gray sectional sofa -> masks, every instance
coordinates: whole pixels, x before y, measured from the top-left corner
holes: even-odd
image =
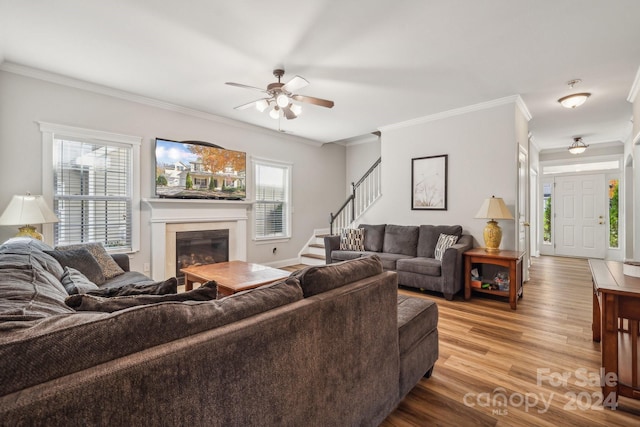
[[[60,282],[61,266],[45,252],[42,242],[23,242],[0,245],[0,426],[89,426],[93,425],[200,426],[378,426],[422,377],[430,375],[438,355],[438,305],[426,299],[397,295],[397,273],[385,272],[378,256],[300,270],[282,281],[220,299],[178,302],[150,302],[147,294],[145,304],[111,312],[75,311],[64,303],[69,298]]]
[[[452,300],[454,295],[464,288],[463,263],[462,254],[473,247],[473,236],[463,234],[462,226],[456,225],[428,225],[412,226],[385,224],[374,225],[362,224],[357,227],[364,229],[363,250],[340,250],[341,236],[337,235],[324,237],[326,264],[341,261],[355,259],[364,256],[375,254],[379,256],[385,270],[398,272],[398,281],[400,285],[444,293],[446,300]],[[436,245],[441,234],[458,236],[457,243],[445,250],[441,261],[435,258]]]

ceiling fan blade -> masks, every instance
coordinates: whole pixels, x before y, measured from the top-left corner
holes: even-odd
[[[231,82],[226,82],[225,84],[232,86],[243,88],[245,88],[255,90],[266,93],[267,92],[263,89],[255,87],[237,83]]]
[[[292,95],[291,98],[296,100],[298,101],[305,102],[324,107],[328,108],[332,108],[334,106],[334,102],[332,101],[314,97],[299,95]]]
[[[291,120],[297,118],[297,116],[288,106],[283,108],[282,108],[284,115],[286,119]]]
[[[234,107],[234,109],[239,110],[243,110],[251,107],[255,107],[257,102],[261,100],[256,100],[248,103],[244,104]]]
[[[282,87],[283,90],[290,93],[294,92],[300,89],[309,85],[309,82],[305,79],[297,75],[296,75],[287,83]]]

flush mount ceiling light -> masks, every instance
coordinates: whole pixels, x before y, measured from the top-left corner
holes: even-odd
[[[583,142],[581,137],[576,137],[575,136],[574,141],[568,149],[571,154],[579,154],[584,153],[588,146]]]
[[[591,94],[591,93],[585,92],[567,95],[557,100],[563,107],[572,109],[577,107],[583,104]],[[579,79],[574,79],[567,82],[567,83],[571,89],[577,84],[582,81]]]

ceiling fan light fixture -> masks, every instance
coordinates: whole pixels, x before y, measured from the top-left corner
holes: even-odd
[[[579,93],[568,95],[557,100],[563,107],[571,109],[575,108],[583,104],[587,99],[587,98],[591,96],[591,93],[583,92],[585,93]]]
[[[280,110],[278,106],[274,106],[274,107],[269,113],[270,117],[274,119],[278,119],[280,116]]]
[[[299,116],[302,111],[302,107],[299,105],[291,103],[289,107],[292,112],[297,116]]]
[[[587,145],[583,142],[581,137],[576,137],[575,136],[574,141],[568,149],[571,154],[580,154],[585,152],[588,147],[588,145]]]
[[[277,94],[276,101],[277,105],[281,108],[284,108],[288,106],[290,102],[289,98],[286,94],[282,93],[281,92],[278,96]]]
[[[262,99],[258,101],[257,100],[255,105],[257,110],[260,112],[264,112],[269,106],[269,103],[266,99]]]

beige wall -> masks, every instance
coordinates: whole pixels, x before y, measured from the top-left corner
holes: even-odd
[[[360,219],[362,223],[389,223],[405,225],[432,224],[461,224],[465,232],[474,235],[476,247],[485,245],[481,234],[487,221],[474,218],[484,199],[493,196],[502,197],[513,215],[517,196],[517,148],[520,135],[524,134],[524,126],[521,122],[517,132],[514,114],[515,103],[507,103],[435,120],[428,120],[382,129],[381,147],[382,161],[382,199]],[[448,154],[448,209],[444,211],[411,210],[411,158]],[[515,249],[515,232],[514,221],[499,221],[503,231],[502,249]]]
[[[42,193],[42,137],[36,122],[41,121],[142,137],[140,170],[141,174],[141,198],[147,198],[153,195],[153,151],[155,136],[177,140],[199,140],[212,142],[229,149],[244,151],[251,156],[278,160],[293,163],[293,235],[291,240],[284,243],[257,245],[248,237],[247,256],[249,261],[269,264],[297,258],[297,254],[311,236],[314,229],[327,228],[329,212],[344,201],[345,165],[345,147],[333,144],[319,146],[297,137],[246,125],[213,116],[188,114],[133,101],[4,71],[0,71],[0,199],[0,209],[7,205],[12,195],[27,192]],[[142,271],[143,263],[150,263],[150,247],[149,212],[143,209],[141,217],[141,251],[133,255],[132,268]],[[0,227],[0,242],[16,234],[15,227]],[[278,248],[276,255],[272,253],[273,246]],[[45,176],[46,185],[50,184],[50,178]],[[253,234],[250,226],[247,234]]]

